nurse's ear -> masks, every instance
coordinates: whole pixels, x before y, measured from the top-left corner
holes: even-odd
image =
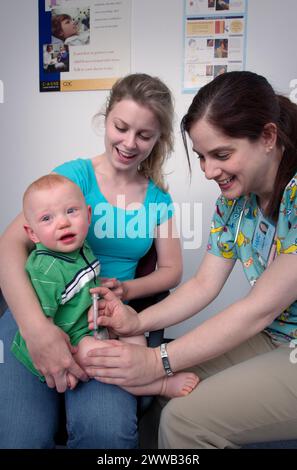
[[[277,138],[277,127],[275,123],[268,123],[264,126],[261,138],[262,140],[267,153],[271,152],[275,147],[276,146]]]

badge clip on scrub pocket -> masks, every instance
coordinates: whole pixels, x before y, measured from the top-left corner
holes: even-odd
[[[272,245],[274,241],[275,231],[276,229],[274,225],[265,218],[263,216],[259,210],[259,213],[256,227],[253,238],[252,245],[255,250],[260,258],[267,264]]]

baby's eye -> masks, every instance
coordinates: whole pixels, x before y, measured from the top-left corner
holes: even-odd
[[[74,208],[70,207],[72,208],[67,209],[67,213],[69,214],[73,213],[78,209]]]
[[[50,215],[45,215],[43,216],[42,216],[41,220],[42,222],[46,222],[50,220]]]

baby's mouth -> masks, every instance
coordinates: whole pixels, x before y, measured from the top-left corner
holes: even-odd
[[[73,240],[75,238],[75,234],[69,233],[70,234],[66,234],[61,237],[60,236],[60,241],[66,242],[69,241]]]

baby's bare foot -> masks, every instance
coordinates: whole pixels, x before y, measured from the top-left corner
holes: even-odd
[[[170,398],[179,397],[185,396],[192,392],[193,390],[198,384],[200,380],[196,374],[188,372],[180,372],[171,377],[165,377],[163,381],[162,388],[160,395],[162,395]]]

